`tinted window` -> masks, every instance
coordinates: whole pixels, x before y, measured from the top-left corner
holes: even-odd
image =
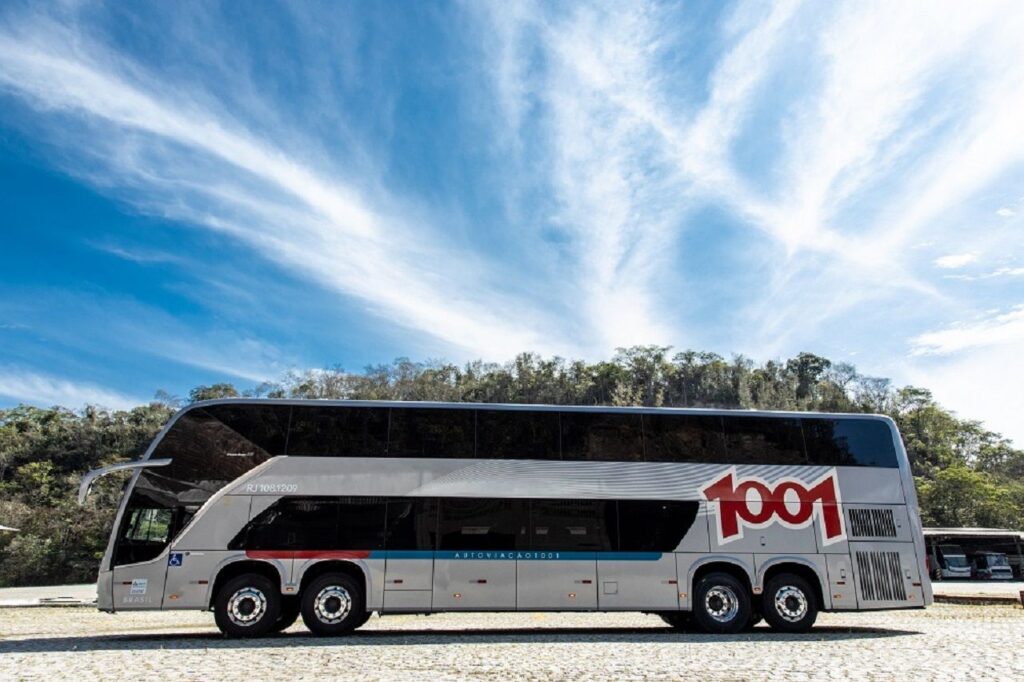
[[[699,503],[695,501],[619,500],[618,505],[619,551],[668,552],[674,551],[696,519]]]
[[[434,550],[437,545],[438,504],[436,499],[418,498],[392,499],[387,503],[387,529],[385,543],[386,550]]]
[[[152,495],[166,497],[168,506],[189,505],[197,507],[223,486],[269,458],[284,454],[290,408],[286,406],[223,405],[189,410],[178,419],[159,443],[152,455],[153,459],[169,458],[173,460],[169,466],[145,470],[139,482],[149,488]]]
[[[388,410],[384,408],[326,407],[294,407],[288,442],[288,455],[295,456],[382,456],[386,454],[388,422]]]
[[[725,456],[725,444],[721,417],[715,416],[665,415],[648,415],[643,415],[645,457],[647,461],[700,462],[722,462]]]
[[[338,533],[335,548],[345,550],[377,550],[384,549],[386,508],[385,498],[369,497],[344,497],[339,499],[338,512]]]
[[[482,410],[477,413],[477,456],[482,458],[505,459],[559,459],[558,412],[535,412]]]
[[[328,498],[288,498],[280,500],[251,521],[229,545],[229,549],[266,550],[326,550],[337,549],[338,519],[338,501]]]
[[[388,456],[397,457],[472,458],[474,454],[474,413],[468,410],[448,409],[427,409],[393,408],[391,412],[391,422],[388,449]]]
[[[561,413],[562,448],[562,458],[568,460],[643,461],[643,449],[641,421],[640,415],[579,413]]]
[[[511,550],[527,548],[527,523],[525,511],[525,503],[521,500],[495,500],[450,498],[441,500],[439,532],[440,536],[439,550]]]
[[[728,416],[723,418],[726,443],[726,463],[783,465],[788,464],[802,465],[807,464],[800,422],[797,418],[738,417]]]
[[[529,505],[530,509],[529,549],[534,550],[573,551],[609,551],[615,549],[615,503],[601,500],[532,500]]]
[[[853,419],[817,419],[807,418],[802,421],[810,462],[814,464],[830,466],[867,466],[897,468],[898,462],[892,434],[887,424],[879,420]]]

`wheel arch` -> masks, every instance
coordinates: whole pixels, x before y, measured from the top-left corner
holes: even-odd
[[[752,571],[752,567],[733,557],[721,556],[709,556],[697,562],[689,568],[687,583],[691,596],[699,580],[709,573],[722,572],[731,575],[739,580],[748,589],[753,597],[754,577]]]
[[[356,562],[345,560],[330,559],[312,563],[305,567],[299,580],[299,589],[297,593],[301,594],[312,581],[328,573],[341,573],[355,579],[364,589],[364,601],[369,599],[369,579],[366,571]]]
[[[275,563],[265,561],[249,559],[240,559],[223,564],[219,569],[209,591],[207,602],[211,609],[218,593],[223,585],[237,576],[249,573],[261,575],[267,578],[281,590],[283,583],[283,573]]]
[[[806,559],[798,557],[776,557],[760,568],[758,578],[759,592],[763,592],[765,585],[774,577],[783,573],[791,573],[805,579],[815,591],[819,609],[824,610],[830,610],[832,606],[830,595],[824,588],[828,581],[819,571],[819,567]]]

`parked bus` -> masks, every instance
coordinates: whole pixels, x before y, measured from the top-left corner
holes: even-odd
[[[175,414],[140,460],[88,473],[81,483],[80,503],[95,478],[118,469],[131,469],[99,573],[99,609],[109,612],[152,609],[213,610],[217,626],[228,636],[252,637],[282,630],[301,619],[317,635],[341,635],[359,627],[373,614],[467,611],[639,611],[658,614],[673,627],[734,634],[763,619],[780,632],[809,630],[819,612],[923,607],[931,603],[922,531],[907,457],[893,421],[880,416],[669,409],[393,402],[234,400],[198,402]]]

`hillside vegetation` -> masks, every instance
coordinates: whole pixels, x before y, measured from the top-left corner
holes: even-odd
[[[673,354],[664,346],[621,349],[611,360],[593,363],[523,354],[507,364],[476,362],[461,366],[440,362],[417,363],[404,359],[356,373],[335,369],[288,374],[282,380],[241,392],[230,384],[196,387],[187,401],[234,396],[334,399],[385,399],[593,405],[629,405],[868,412],[888,414],[898,422],[914,469],[925,525],[1024,528],[1024,453],[975,421],[964,420],[938,405],[927,390],[914,387],[893,388],[888,380],[860,375],[853,366],[804,352],[789,360],[758,364],[739,356],[729,360],[715,354],[689,351]],[[161,391],[152,403],[116,413],[92,406],[79,410],[57,407],[43,409],[24,405],[0,411],[0,524],[22,529],[20,533],[0,533],[0,586],[85,582],[93,580],[107,540],[124,475],[113,475],[99,481],[85,509],[76,506],[79,477],[89,469],[139,457],[160,428],[184,402]]]

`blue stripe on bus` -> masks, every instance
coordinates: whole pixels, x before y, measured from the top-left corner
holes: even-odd
[[[660,552],[608,552],[562,551],[470,550],[441,551],[419,550],[375,550],[370,552],[370,559],[388,558],[393,559],[436,559],[459,560],[503,560],[558,561],[587,560],[620,561],[657,561],[664,555]]]

